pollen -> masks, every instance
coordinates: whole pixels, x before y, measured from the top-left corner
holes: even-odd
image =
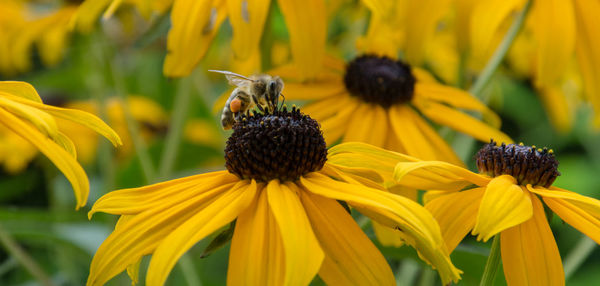
[[[391,59],[387,57],[382,57],[371,55],[364,55],[356,58],[348,64],[344,78],[345,85],[350,94],[359,98],[365,102],[378,104],[384,108],[388,108],[395,104],[399,104],[408,102],[413,98],[414,92],[414,87],[416,80],[411,71],[411,67],[403,62]]]
[[[267,111],[263,113],[258,112],[252,116],[243,115],[242,120],[237,121],[232,127],[233,133],[227,141],[225,150],[226,168],[232,173],[243,179],[254,179],[258,181],[267,182],[274,179],[278,179],[282,181],[293,181],[307,173],[320,170],[327,159],[327,151],[325,141],[317,121],[302,113],[295,106],[289,111],[285,108],[271,112]]]
[[[514,177],[520,185],[538,185],[546,187],[550,187],[556,178],[560,173],[557,169],[559,163],[555,158],[553,150],[545,148],[536,148],[534,145],[530,147],[522,144],[507,144],[503,143],[499,146],[492,140],[477,152],[476,157],[476,162],[479,172],[494,177],[502,175],[510,175]]]

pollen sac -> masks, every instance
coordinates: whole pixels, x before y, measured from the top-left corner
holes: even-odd
[[[557,169],[559,163],[556,159],[552,151],[545,148],[536,150],[535,146],[525,146],[522,144],[508,144],[503,143],[499,146],[492,140],[476,153],[476,162],[479,172],[493,177],[501,175],[510,175],[514,177],[520,185],[525,185],[530,184],[534,186],[537,185],[546,187],[550,187],[556,178],[560,173]]]
[[[243,179],[253,179],[264,182],[276,179],[283,181],[292,181],[307,173],[320,170],[323,166],[327,158],[327,151],[325,141],[317,121],[302,113],[294,107],[290,112],[285,108],[271,112],[259,113],[244,115],[233,126],[233,133],[227,141],[225,150],[226,168],[232,173]]]
[[[365,102],[378,104],[384,108],[388,108],[394,104],[399,104],[409,102],[413,97],[416,79],[412,74],[410,66],[400,61],[393,60],[386,57],[380,57],[372,55],[364,55],[356,58],[347,65],[344,81],[345,85],[350,94],[358,97]]]

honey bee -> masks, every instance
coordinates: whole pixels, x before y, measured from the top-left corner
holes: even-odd
[[[263,74],[247,77],[229,71],[209,70],[210,72],[214,72],[224,74],[231,85],[236,86],[227,100],[222,112],[221,119],[221,123],[224,130],[230,129],[239,116],[247,112],[254,107],[256,107],[263,112],[267,109],[273,111],[277,109],[278,101],[284,86],[282,79],[278,76],[272,76]]]

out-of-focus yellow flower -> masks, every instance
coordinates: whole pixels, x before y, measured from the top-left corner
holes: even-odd
[[[172,25],[167,40],[167,55],[163,69],[165,75],[171,77],[181,77],[189,75],[206,53],[212,41],[224,20],[228,18],[233,28],[232,47],[236,60],[244,62],[258,54],[259,43],[272,1],[268,0],[208,0],[204,1],[192,0],[173,0],[171,11],[171,21]],[[305,78],[313,76],[319,69],[324,53],[326,33],[326,12],[324,0],[279,0],[277,2],[284,16],[290,36],[291,49],[294,60],[298,63],[299,73]],[[102,11],[106,10],[105,16],[110,16],[111,12],[121,4],[122,0],[85,0],[73,21],[74,26],[79,26],[84,30],[88,30]],[[141,3],[160,3],[159,7],[168,7],[169,1],[141,1]]]
[[[428,212],[414,201],[381,190],[375,182],[367,182],[346,168],[325,162],[335,156],[329,156],[317,122],[295,110],[283,110],[273,114],[257,114],[245,118],[244,125],[237,123],[225,149],[228,170],[202,174],[137,188],[114,191],[100,198],[89,213],[104,212],[121,216],[113,232],[99,248],[91,264],[87,285],[102,285],[125,269],[131,274],[137,273],[138,262],[144,255],[152,255],[146,278],[147,285],[163,285],[178,259],[197,242],[235,220],[227,278],[227,285],[307,285],[318,274],[327,284],[395,285],[393,274],[385,259],[338,201],[345,201],[355,209],[375,220],[394,228],[405,236],[407,241],[419,251],[420,256],[440,272],[442,283],[447,284],[460,278],[460,272],[450,261],[436,223]],[[263,146],[265,143],[274,147],[269,149],[260,148],[248,153],[248,146]],[[307,144],[297,144],[297,135],[306,139]],[[362,152],[349,150],[360,157]],[[368,188],[357,180],[373,186]]]
[[[31,69],[31,56],[33,45],[37,46],[41,60],[47,66],[54,66],[62,60],[67,43],[69,30],[69,22],[76,9],[76,5],[57,6],[49,11],[36,8],[34,4],[26,4],[19,1],[1,0],[0,5],[2,12],[2,17],[0,17],[0,72],[9,75],[25,72]]]
[[[522,53],[528,49],[517,45],[530,45],[534,48],[529,50],[525,63],[519,63],[515,65],[522,71],[526,71],[533,77],[535,86],[541,91],[542,96],[558,98],[563,92],[563,83],[573,79],[569,71],[573,65],[573,61],[577,62],[577,69],[582,79],[584,96],[592,105],[595,111],[594,125],[600,128],[600,19],[596,16],[600,14],[600,1],[595,0],[585,1],[571,1],[549,0],[547,1],[534,1],[527,22],[524,38],[516,43],[517,47],[512,50],[516,53]],[[515,0],[505,1],[482,1],[473,12],[473,18],[471,22],[472,50],[477,54],[486,54],[488,50],[493,50],[496,44],[493,38],[505,30],[505,24],[514,12],[522,8],[525,0]],[[570,130],[572,120],[571,116],[552,119],[559,130]],[[548,112],[552,115],[564,113],[564,109],[559,112],[550,108]],[[562,99],[554,106],[562,106],[566,99]]]
[[[394,169],[395,177],[400,185],[432,190],[425,195],[426,208],[431,211],[440,224],[448,248],[451,252],[469,232],[478,236],[478,240],[486,241],[496,235],[500,235],[501,254],[504,267],[504,272],[508,285],[565,285],[564,272],[559,252],[548,222],[542,202],[567,223],[593,239],[596,243],[600,243],[600,201],[566,190],[551,185],[556,177],[561,174],[557,170],[558,163],[551,150],[512,144],[498,146],[493,141],[483,147],[476,156],[477,164],[480,174],[444,162],[424,161],[403,158]]]
[[[71,183],[77,200],[76,208],[80,208],[86,204],[89,191],[89,185],[87,177],[83,169],[76,160],[76,148],[72,140],[58,126],[56,118],[72,121],[89,128],[109,139],[115,146],[122,145],[121,139],[112,129],[101,120],[91,114],[78,110],[55,107],[44,104],[34,88],[26,82],[7,82],[0,82],[0,125],[30,143],[53,162],[56,167],[60,170]]]
[[[33,160],[38,153],[36,148],[27,141],[2,125],[0,125],[0,163],[5,171],[6,171],[10,174],[15,174],[20,172],[26,168],[29,163]]]

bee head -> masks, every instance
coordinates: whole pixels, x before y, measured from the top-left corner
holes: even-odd
[[[276,107],[279,99],[280,94],[283,89],[284,84],[282,80],[279,76],[274,76],[271,81],[269,81],[267,88],[267,95],[269,103],[273,105],[273,107]]]

